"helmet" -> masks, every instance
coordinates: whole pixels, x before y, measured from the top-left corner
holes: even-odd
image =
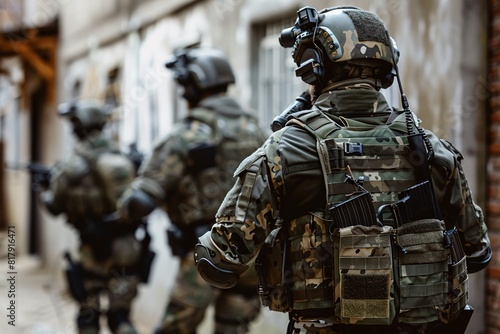
[[[64,103],[59,105],[58,110],[59,115],[63,117],[68,117],[73,126],[74,133],[80,138],[84,138],[89,133],[96,130],[102,130],[108,119],[108,112],[106,108],[94,100],[79,100],[74,102]]]
[[[184,97],[195,106],[202,98],[204,93],[210,95],[217,93],[226,91],[228,85],[235,82],[235,78],[230,65],[224,53],[217,48],[187,48],[177,49],[171,59],[166,63],[166,67],[174,71],[174,77],[178,83],[184,87]]]
[[[398,57],[398,53],[393,40],[389,35],[383,23],[375,14],[356,7],[342,6],[324,9],[318,12],[313,7],[304,7],[297,11],[298,17],[294,26],[283,30],[279,38],[280,44],[284,47],[293,47],[292,57],[297,65],[296,75],[301,77],[306,83],[323,87],[330,81],[334,81],[340,67],[346,69],[354,65],[371,68],[370,77],[379,80],[381,87],[386,88],[391,85],[395,74],[395,67]]]

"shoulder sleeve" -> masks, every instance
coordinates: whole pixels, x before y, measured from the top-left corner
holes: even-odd
[[[226,196],[216,215],[216,222],[211,229],[211,240],[217,250],[221,253],[221,257],[227,261],[235,263],[248,264],[254,260],[269,233],[272,229],[279,214],[279,199],[274,185],[272,167],[276,162],[266,153],[274,151],[268,146],[276,146],[268,140],[265,144],[249,157],[243,161],[235,173],[236,181],[233,187]]]
[[[435,152],[435,156],[433,164],[432,176],[434,183],[434,187],[447,228],[456,227],[461,235],[466,254],[469,255],[480,252],[489,247],[489,244],[484,244],[487,239],[487,230],[482,209],[475,203],[462,164],[464,158],[461,152],[457,149],[449,142],[438,138],[432,134],[429,136]]]

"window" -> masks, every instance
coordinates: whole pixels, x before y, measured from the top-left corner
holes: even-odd
[[[278,115],[308,87],[300,78],[295,76],[296,65],[293,61],[291,54],[292,48],[284,49],[279,43],[278,38],[282,30],[293,25],[294,19],[287,19],[267,23],[259,24],[254,27],[254,45],[256,45],[253,57],[252,86],[255,93],[254,103],[252,106],[257,112],[261,126],[268,128],[274,117]],[[294,17],[294,13],[289,16]]]
[[[0,0],[0,30],[6,31],[11,30],[22,25],[23,11],[23,1],[9,0]]]

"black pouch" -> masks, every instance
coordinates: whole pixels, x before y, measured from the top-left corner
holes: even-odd
[[[200,224],[191,225],[180,227],[172,223],[166,231],[167,235],[168,243],[174,256],[184,257],[185,256],[194,249],[194,247],[198,241],[198,238],[210,229],[209,225],[200,223]]]
[[[285,257],[287,240],[282,228],[277,228],[271,232],[256,262],[256,268],[259,278],[259,285],[258,290],[261,300],[263,306],[267,306],[270,310],[280,312],[291,312],[293,309],[293,301],[291,292],[289,286],[290,282],[287,282],[286,261]]]
[[[69,291],[74,299],[79,302],[83,302],[86,299],[87,295],[84,287],[83,276],[84,275],[82,267],[80,263],[74,263],[70,257],[69,253],[65,253],[65,256],[68,261],[68,265],[65,270],[66,277]]]
[[[148,283],[150,275],[152,264],[154,260],[156,254],[152,251],[149,249],[144,250],[144,254],[141,259],[139,271],[140,278],[140,282],[144,283]]]
[[[452,229],[446,231],[445,237],[450,245],[450,255],[448,263],[449,290],[448,297],[448,301],[450,306],[446,313],[450,321],[454,321],[455,319],[459,318],[468,302],[468,298],[469,282],[468,278],[466,256],[459,235],[457,228],[453,227]]]

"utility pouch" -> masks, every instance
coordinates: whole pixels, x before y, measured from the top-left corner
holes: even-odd
[[[387,325],[391,324],[396,314],[396,310],[394,298],[393,257],[392,238],[393,228],[389,226],[369,226],[357,225],[334,230],[335,258],[334,264],[335,286],[335,316],[340,323],[366,325]]]
[[[458,232],[459,231],[455,227],[445,232],[445,236],[450,245],[449,270],[449,281],[450,287],[448,297],[449,308],[446,313],[449,321],[453,321],[458,318],[468,302],[468,294],[469,284],[467,270],[466,256],[462,246]]]
[[[398,322],[409,323],[428,323],[439,320],[440,315],[446,307],[448,295],[448,262],[449,250],[445,241],[445,229],[443,221],[436,219],[423,219],[404,224],[397,228],[396,233],[397,244],[400,250],[398,274],[400,290],[400,313],[398,317]]]
[[[266,240],[264,245],[255,263],[255,267],[259,278],[259,285],[258,290],[261,300],[263,306],[267,306],[270,310],[280,312],[291,312],[293,309],[293,302],[286,279],[287,277],[286,264],[285,258],[286,252],[286,238],[284,238],[284,232],[282,228],[276,228],[271,233]]]
[[[83,276],[83,271],[80,263],[77,264],[73,262],[68,252],[66,252],[64,257],[68,260],[68,264],[65,270],[65,275],[67,280],[68,288],[73,298],[78,302],[82,302],[86,299],[87,295],[84,287]]]
[[[151,237],[147,230],[147,226],[145,223],[143,226],[144,233],[144,237],[141,242],[141,258],[138,265],[139,265],[138,272],[139,272],[140,282],[147,283],[149,279],[151,269],[155,256],[155,252],[151,251],[149,247],[151,241]]]

